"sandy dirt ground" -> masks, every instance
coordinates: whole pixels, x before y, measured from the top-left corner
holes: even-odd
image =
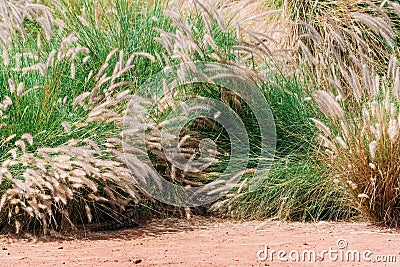
[[[138,228],[115,231],[90,233],[82,232],[61,237],[19,238],[8,236],[0,236],[0,266],[400,266],[400,229],[391,229],[373,226],[367,223],[350,223],[324,222],[305,224],[268,221],[237,222],[196,217],[192,220],[176,219],[155,220]],[[312,250],[317,254],[314,262]],[[358,252],[360,256],[360,262],[356,257]],[[280,260],[278,253],[282,249]]]

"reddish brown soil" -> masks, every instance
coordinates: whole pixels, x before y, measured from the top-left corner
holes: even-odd
[[[143,227],[110,232],[84,233],[61,237],[19,238],[4,236],[0,237],[1,244],[0,251],[0,266],[400,266],[400,231],[372,226],[366,223],[320,223],[316,224],[284,223],[274,221],[260,222],[235,222],[212,219],[195,218],[189,221],[181,219],[156,220]],[[361,262],[331,262],[327,255],[325,261],[309,262],[280,262],[275,253],[273,262],[269,259],[263,262],[258,260],[257,252],[266,246],[277,251],[282,249],[287,251],[296,250],[301,253],[305,250],[315,250],[319,255],[323,250],[338,249],[337,242],[340,238],[347,241],[348,247],[343,250],[359,250],[361,254],[366,250],[372,250],[371,262],[359,261]],[[397,263],[381,263],[374,260],[377,255],[393,255],[397,257]]]

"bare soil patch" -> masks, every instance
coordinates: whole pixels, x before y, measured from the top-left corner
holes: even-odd
[[[138,228],[106,232],[87,233],[83,232],[60,237],[20,238],[5,236],[0,236],[0,266],[399,266],[400,256],[400,230],[392,229],[373,226],[366,223],[350,223],[326,222],[303,224],[305,223],[285,223],[274,221],[261,222],[257,221],[245,222],[238,222],[215,219],[205,219],[198,216],[191,220],[177,219],[154,220],[148,224]],[[257,252],[267,246],[271,250],[301,251],[308,250],[315,250],[318,254],[324,250],[334,249],[338,250],[337,242],[341,239],[345,240],[348,246],[342,251],[358,250],[362,253],[366,250],[372,251],[371,262],[334,262],[330,261],[328,257],[323,261],[311,262],[280,262],[275,253],[273,262],[269,259],[263,262],[258,260]],[[376,261],[376,255],[395,255],[398,263],[384,263]]]

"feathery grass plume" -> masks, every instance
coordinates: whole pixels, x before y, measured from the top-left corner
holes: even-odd
[[[349,99],[339,103],[330,103],[330,110],[326,101],[316,99],[319,108],[324,114],[329,126],[328,130],[321,126],[320,122],[314,120],[317,126],[325,135],[320,137],[325,148],[329,149],[329,153],[322,153],[321,160],[334,171],[341,183],[351,195],[354,201],[359,203],[360,210],[373,222],[381,223],[398,226],[400,219],[400,196],[399,192],[400,184],[398,178],[400,174],[399,161],[399,151],[400,147],[399,128],[400,117],[397,82],[395,73],[392,77],[378,77],[376,84],[380,87],[374,90],[377,92],[364,94],[362,103],[356,104]],[[362,92],[369,92],[371,83],[364,82],[353,86],[361,87]],[[332,111],[333,107],[341,105],[340,125],[337,123],[338,113]],[[366,76],[373,77],[377,72],[366,69]],[[389,69],[396,65],[397,60],[392,57]],[[376,78],[369,78],[372,83]],[[348,91],[354,91],[353,87]],[[329,94],[329,100],[333,101]],[[331,135],[327,135],[330,131]]]
[[[281,22],[280,17],[283,11],[264,8],[260,2],[250,0],[231,3],[227,1],[197,1],[187,2],[172,1],[166,13],[172,20],[174,25],[178,28],[175,32],[160,31],[161,35],[157,40],[165,47],[169,56],[182,61],[193,61],[198,60],[228,63],[240,69],[246,69],[248,75],[258,79],[268,79],[263,72],[269,73],[285,71],[292,62],[290,55],[291,50],[286,47],[286,40],[285,27]],[[258,72],[259,68],[264,68],[269,67]]]
[[[130,54],[116,49],[117,54],[108,53],[110,68],[101,69],[101,76],[95,77],[85,72],[89,69],[100,71],[103,62],[96,68],[88,68],[93,59],[87,55],[92,52],[90,48],[80,45],[81,41],[77,33],[66,33],[68,29],[50,40],[43,39],[30,31],[26,31],[27,43],[17,42],[12,46],[5,46],[9,61],[1,71],[1,95],[5,97],[0,100],[0,149],[5,152],[0,155],[0,190],[1,200],[0,227],[3,232],[13,228],[18,231],[33,230],[40,227],[45,233],[52,229],[58,230],[99,219],[106,213],[111,217],[123,211],[129,200],[138,203],[139,196],[132,175],[124,163],[124,158],[121,154],[122,144],[112,140],[118,138],[123,116],[124,108],[132,96],[132,86],[137,83],[124,81],[138,62],[155,60],[149,53],[135,51]],[[49,27],[55,23],[47,21]]]
[[[298,44],[299,52],[295,57],[303,72],[304,77],[311,83],[337,95],[337,88],[332,88],[330,81],[334,80],[344,91],[339,93],[345,98],[354,96],[359,102],[361,95],[365,92],[358,92],[358,88],[354,86],[358,81],[357,77],[369,78],[364,76],[363,65],[381,75],[385,71],[385,67],[389,61],[392,54],[399,55],[398,44],[399,27],[397,22],[399,19],[392,1],[358,1],[354,0],[348,1],[308,1],[288,0],[282,3],[287,19],[291,22],[292,44]],[[354,73],[350,73],[349,67],[355,64],[360,67],[353,69]],[[345,91],[353,87],[354,92]]]
[[[36,21],[42,28],[47,40],[49,40],[54,33],[56,27],[63,26],[63,21],[52,17],[53,9],[39,2],[35,3],[30,0],[22,0],[18,1],[14,0],[1,0],[0,16],[0,42],[5,46],[15,39],[15,33],[18,32],[24,41],[27,41],[27,29],[26,21]]]
[[[138,196],[134,182],[130,173],[119,154],[88,137],[88,132],[101,128],[100,125],[122,125],[123,104],[130,100],[129,92],[119,90],[119,86],[114,85],[113,90],[109,90],[111,85],[103,85],[97,94],[103,101],[91,102],[87,103],[86,115],[71,123],[64,121],[60,124],[69,135],[63,137],[65,142],[52,147],[45,147],[41,141],[37,141],[39,133],[24,133],[15,141],[17,133],[6,138],[2,135],[0,144],[3,150],[13,152],[9,154],[3,154],[1,158],[2,163],[1,176],[3,184],[9,184],[1,189],[2,199],[1,210],[2,218],[8,214],[8,219],[1,219],[1,226],[3,230],[10,226],[10,221],[14,222],[16,232],[29,229],[35,221],[39,221],[45,233],[50,229],[59,229],[67,227],[66,222],[73,226],[77,223],[89,222],[94,219],[93,211],[104,205],[110,206],[111,212],[121,212],[124,207],[122,203],[126,197],[137,201]],[[1,111],[10,116],[11,108],[29,95],[14,94],[10,97],[6,96],[1,105]],[[59,64],[78,59],[75,53],[80,53],[81,49],[68,49],[69,57],[63,56],[63,51],[59,60],[51,63],[44,71],[55,68]],[[81,103],[85,98],[82,93],[74,100],[69,101],[66,96],[59,102],[64,105],[69,105],[70,108]],[[81,208],[85,211],[86,219],[78,218],[76,211],[82,203],[92,203]],[[130,66],[129,64],[112,76],[117,80]],[[11,88],[11,93],[15,92],[15,83],[11,78],[8,82]],[[92,198],[104,200],[93,204]],[[1,120],[7,123],[8,119],[2,116]],[[107,188],[104,192],[98,188]],[[79,138],[79,131],[84,139]],[[115,146],[119,151],[122,147]],[[106,133],[106,137],[113,132]],[[122,88],[126,84],[120,84]]]
[[[345,115],[345,114],[339,103],[338,103],[332,95],[327,92],[323,91],[315,91],[313,94],[314,99],[317,104],[318,104],[319,108],[327,117],[339,119],[344,119]]]

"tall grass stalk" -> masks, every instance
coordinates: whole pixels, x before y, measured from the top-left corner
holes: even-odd
[[[325,115],[327,120],[323,122],[314,120],[321,132],[320,139],[325,149],[325,155],[321,160],[333,169],[337,176],[337,180],[341,185],[345,186],[359,206],[365,216],[375,222],[398,226],[399,218],[399,170],[398,166],[399,160],[399,91],[400,71],[396,58],[392,58],[387,74],[381,78],[374,70],[364,69],[369,78],[368,80],[360,79],[356,81],[357,86],[349,89],[363,92],[363,101],[356,105],[347,101],[339,102],[329,93],[322,91],[314,92],[314,98],[320,109]]]

